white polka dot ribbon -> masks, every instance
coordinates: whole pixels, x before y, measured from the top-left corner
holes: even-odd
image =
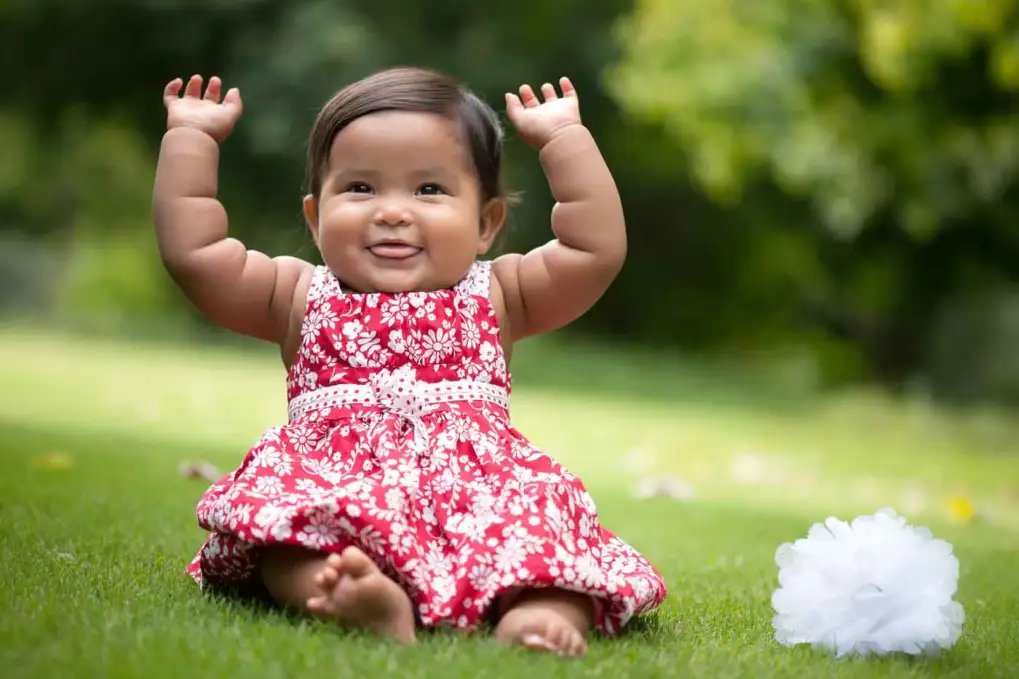
[[[427,434],[423,418],[443,403],[483,401],[492,403],[506,409],[510,408],[508,390],[500,386],[473,380],[445,381],[433,383],[419,380],[413,367],[408,365],[395,370],[382,370],[374,376],[369,384],[352,384],[333,385],[316,389],[294,398],[289,405],[289,415],[291,423],[314,412],[333,408],[363,406],[375,407],[409,421],[415,430],[415,442],[420,448],[427,444]]]

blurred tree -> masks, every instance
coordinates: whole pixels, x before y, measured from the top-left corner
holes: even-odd
[[[919,239],[930,238],[946,220],[965,217],[998,201],[1019,172],[1019,115],[1014,94],[1019,86],[1019,3],[1014,0],[948,0],[941,2],[846,0],[799,0],[795,3],[675,0],[641,0],[636,14],[621,27],[627,49],[625,60],[614,72],[609,87],[629,112],[662,121],[690,153],[694,177],[715,199],[736,200],[744,184],[760,171],[769,173],[788,192],[808,196],[825,224],[840,235],[851,238],[887,208],[896,222]]]
[[[813,285],[800,296],[813,317],[861,346],[883,378],[904,380],[923,363],[928,334],[944,298],[955,291],[1019,277],[1019,229],[1015,228],[1019,163],[1019,3],[1014,0],[947,0],[933,3],[910,0],[798,0],[793,3],[679,0],[638,0],[636,10],[618,26],[626,55],[605,81],[621,106],[638,119],[658,124],[682,145],[693,180],[719,204],[755,207],[747,200],[756,187],[771,185],[793,199],[805,201],[810,210],[789,212],[790,219],[816,218],[829,233],[802,241],[814,249],[785,264],[812,272],[800,279]]]

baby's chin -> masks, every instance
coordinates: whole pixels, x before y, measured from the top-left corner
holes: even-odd
[[[402,294],[416,292],[431,292],[453,288],[463,279],[467,272],[445,276],[437,275],[405,275],[393,275],[394,272],[386,272],[381,275],[371,275],[352,277],[345,277],[342,273],[344,269],[338,266],[330,266],[330,270],[340,283],[341,288],[346,291],[359,294]]]

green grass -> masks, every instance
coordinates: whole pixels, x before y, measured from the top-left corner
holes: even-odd
[[[950,417],[920,403],[897,404],[868,393],[809,399],[754,398],[754,386],[705,378],[678,364],[647,364],[647,359],[587,352],[587,367],[538,343],[519,352],[514,417],[521,428],[585,479],[608,526],[647,554],[659,566],[671,590],[667,603],[616,640],[595,640],[589,656],[573,662],[494,647],[488,638],[429,633],[418,648],[402,648],[263,608],[203,598],[182,570],[203,539],[192,513],[205,484],[177,476],[180,461],[204,458],[225,469],[237,463],[262,430],[285,417],[281,369],[271,351],[131,344],[39,334],[0,329],[0,637],[0,672],[5,677],[91,676],[200,677],[321,677],[390,675],[413,677],[555,676],[832,677],[1009,676],[1019,662],[1019,428],[1004,415],[982,412]],[[806,648],[782,648],[772,641],[770,595],[776,585],[775,549],[832,513],[847,518],[892,505],[954,544],[961,563],[960,598],[968,616],[961,641],[936,659],[836,660]],[[679,475],[696,489],[691,501],[635,500],[631,491],[639,465],[645,473]],[[972,499],[979,516],[969,523],[954,521],[947,504],[956,494]],[[548,367],[566,387],[530,377]]]

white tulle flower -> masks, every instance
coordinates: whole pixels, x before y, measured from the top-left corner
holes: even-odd
[[[915,655],[937,652],[953,645],[961,635],[964,608],[954,600],[960,567],[949,543],[934,539],[928,529],[909,526],[894,510],[886,509],[873,515],[861,516],[849,523],[833,518],[812,526],[806,538],[780,546],[776,554],[780,586],[773,594],[775,640],[784,645],[809,644],[840,656],[900,653]]]

